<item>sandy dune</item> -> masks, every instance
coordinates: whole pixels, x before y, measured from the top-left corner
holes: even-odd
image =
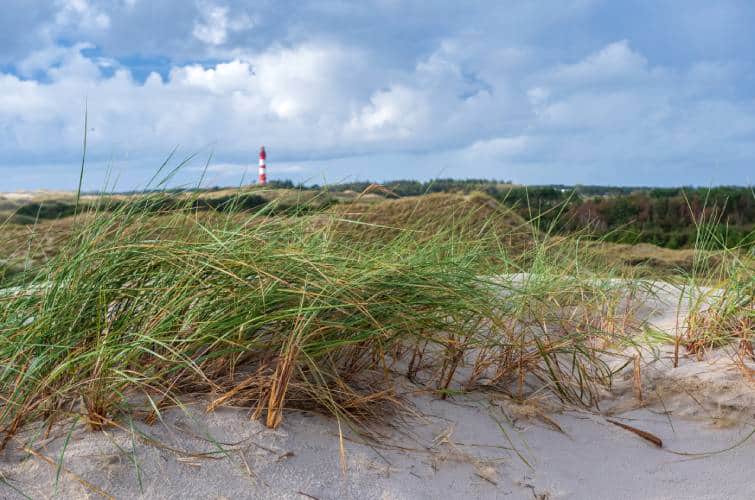
[[[683,358],[680,368],[671,368],[671,346],[660,346],[643,353],[643,402],[637,400],[631,374],[617,381],[613,392],[603,400],[600,412],[557,406],[545,399],[522,406],[494,393],[480,392],[440,401],[404,379],[396,382],[415,412],[393,420],[376,441],[367,441],[345,428],[342,457],[337,421],[316,415],[291,411],[276,432],[248,419],[248,410],[225,408],[207,415],[204,401],[188,402],[186,409],[166,411],[163,421],[152,426],[133,422],[139,433],[113,429],[97,434],[76,426],[66,447],[67,428],[60,428],[53,439],[36,443],[34,456],[14,442],[0,458],[0,498],[98,498],[106,494],[116,498],[265,498],[374,499],[429,498],[598,499],[752,498],[755,493],[752,465],[755,461],[754,419],[755,395],[725,350],[714,352],[705,361]],[[659,300],[647,302],[648,319],[659,328],[671,332],[678,322],[674,292],[666,290]],[[662,440],[661,448],[615,422],[645,431]],[[56,464],[65,445],[62,468]]]

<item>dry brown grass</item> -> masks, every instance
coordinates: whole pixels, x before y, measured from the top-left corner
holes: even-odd
[[[532,240],[533,229],[525,219],[484,193],[472,193],[468,195],[449,193],[434,193],[426,195],[387,200],[378,198],[370,200],[358,198],[353,202],[340,204],[334,207],[333,212],[343,220],[341,226],[342,232],[358,240],[370,240],[389,239],[410,231],[419,239],[430,238],[442,231],[456,234],[460,237],[471,237],[475,238],[491,236],[502,248],[511,249],[520,248]]]
[[[628,267],[644,267],[655,272],[670,272],[675,273],[691,271],[694,265],[696,249],[684,249],[676,250],[659,247],[655,245],[644,243],[634,245],[603,242],[594,243],[596,254],[605,259],[607,263],[611,263]]]
[[[14,267],[37,266],[58,254],[61,247],[71,234],[74,222],[72,217],[57,220],[40,221],[35,224],[17,224],[7,223],[0,226],[0,260],[5,262]]]

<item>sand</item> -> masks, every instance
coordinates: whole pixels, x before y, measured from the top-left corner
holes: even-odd
[[[66,446],[70,427],[60,427],[49,442],[37,441],[34,456],[15,443],[0,455],[0,498],[101,498],[103,493],[119,499],[253,498],[386,499],[417,498],[607,499],[752,498],[755,490],[752,466],[755,461],[754,391],[740,373],[726,349],[714,351],[703,362],[683,355],[679,369],[671,367],[672,346],[657,346],[643,353],[643,401],[637,399],[631,372],[619,378],[611,394],[606,394],[599,411],[559,406],[545,398],[521,406],[492,392],[477,392],[441,401],[404,379],[396,382],[415,412],[390,421],[377,440],[367,441],[345,427],[341,441],[336,420],[304,412],[289,412],[279,430],[270,430],[248,417],[248,409],[225,408],[206,414],[204,401],[187,401],[185,408],[166,411],[163,420],[151,426],[134,421],[135,431],[112,429],[92,434],[80,425],[73,428]],[[647,318],[656,328],[671,332],[677,323],[675,291],[664,287],[659,300],[647,301]],[[651,433],[664,442],[661,448],[610,420]],[[57,466],[64,447],[62,466]]]

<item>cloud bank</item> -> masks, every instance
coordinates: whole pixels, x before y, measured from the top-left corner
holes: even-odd
[[[504,14],[498,2],[479,2],[462,12],[451,2],[428,9],[419,3],[382,0],[360,5],[332,1],[262,4],[254,11],[244,2],[197,1],[174,15],[147,1],[62,0],[30,12],[13,0],[3,26],[10,41],[0,52],[0,165],[7,189],[38,187],[69,187],[76,181],[75,166],[82,150],[84,101],[88,109],[89,185],[96,188],[107,166],[118,173],[122,188],[138,186],[176,144],[183,153],[214,154],[218,166],[210,171],[216,183],[232,183],[263,143],[269,148],[271,176],[316,182],[368,178],[378,180],[403,177],[490,177],[530,183],[669,184],[752,183],[755,161],[755,102],[751,54],[739,47],[738,32],[723,21],[754,15],[747,3],[724,3],[707,17],[722,31],[685,11],[678,43],[695,44],[699,35],[710,41],[708,49],[688,50],[652,44],[629,29],[605,29],[601,16],[618,13],[599,1],[572,1],[547,10],[514,1]],[[659,7],[656,16],[669,15]]]

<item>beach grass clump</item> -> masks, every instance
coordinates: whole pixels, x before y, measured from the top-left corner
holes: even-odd
[[[685,277],[684,287],[689,296],[689,313],[684,322],[682,333],[676,343],[684,345],[688,352],[695,354],[698,358],[703,358],[707,350],[736,344],[740,359],[745,356],[754,361],[752,338],[755,327],[755,254],[753,248],[745,243],[733,246],[726,245],[729,239],[725,232],[720,232],[721,220],[715,217],[707,219],[701,217],[697,222],[694,266]],[[741,240],[745,242],[755,239],[755,230]]]
[[[745,355],[755,361],[752,344],[752,338],[755,331],[755,258],[737,248],[727,253],[727,258],[718,263],[705,278],[706,287],[698,285],[700,277],[690,278],[691,284],[687,287],[695,292],[690,299],[692,303],[684,325],[684,334],[681,341],[690,352],[703,359],[706,350],[734,344],[738,346],[740,355]]]
[[[360,247],[338,241],[325,226],[313,231],[307,218],[269,218],[257,213],[242,224],[229,217],[219,218],[210,228],[189,212],[177,211],[157,219],[146,212],[128,209],[88,218],[57,256],[48,262],[25,291],[0,296],[0,431],[10,437],[26,422],[68,412],[84,411],[92,428],[97,428],[138,400],[157,411],[178,394],[198,393],[214,395],[218,401],[253,400],[269,426],[278,426],[285,405],[315,404],[336,415],[366,417],[372,404],[390,401],[390,391],[376,390],[384,360],[397,340],[424,334],[465,335],[490,298],[479,286],[480,268],[474,243],[441,236],[417,245],[403,237],[379,246]]]
[[[165,408],[179,405],[182,397],[206,398],[209,411],[224,405],[243,405],[270,427],[278,427],[287,408],[316,409],[352,423],[382,421],[402,403],[392,387],[395,373],[403,373],[442,397],[483,386],[522,398],[549,392],[571,402],[594,406],[600,386],[608,386],[617,369],[606,361],[632,341],[637,287],[615,268],[598,268],[580,239],[555,238],[532,231],[532,242],[513,249],[507,225],[520,237],[521,221],[483,221],[478,210],[489,210],[492,218],[504,214],[488,203],[473,203],[465,216],[457,206],[448,212],[431,209],[410,217],[411,224],[394,219],[391,226],[338,214],[280,215],[269,204],[252,213],[237,213],[232,206],[199,212],[189,196],[185,205],[164,207],[159,196],[146,195],[141,201],[99,211],[96,202],[70,222],[71,234],[55,256],[24,278],[24,286],[0,294],[0,432],[5,443],[29,422],[44,421],[49,426],[64,416],[83,416],[93,429],[100,429],[127,412],[154,421]],[[358,230],[381,234],[360,242]]]
[[[610,388],[613,377],[633,359],[624,354],[625,348],[635,346],[635,335],[643,327],[637,311],[651,288],[647,282],[634,277],[621,267],[605,266],[594,248],[577,239],[555,238],[545,235],[526,254],[504,259],[508,271],[498,276],[496,284],[503,298],[493,317],[494,325],[474,354],[469,385],[482,384],[522,399],[547,392],[554,394],[563,401],[591,406],[597,406],[602,388]]]

